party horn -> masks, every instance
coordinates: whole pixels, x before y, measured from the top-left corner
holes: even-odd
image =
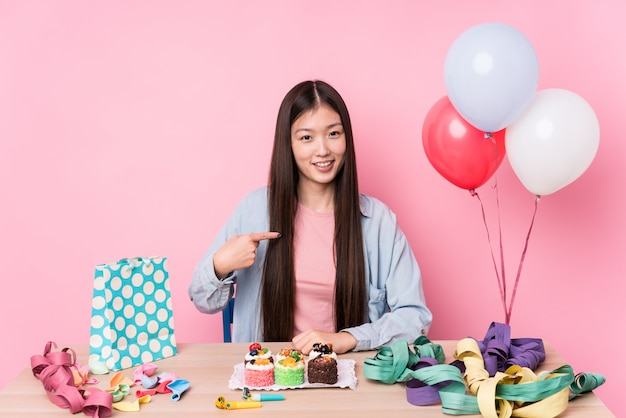
[[[240,409],[259,408],[262,406],[261,402],[251,401],[235,401],[227,400],[223,397],[219,397],[216,403],[216,407],[223,409]]]
[[[284,394],[252,394],[247,387],[244,387],[242,393],[242,397],[247,400],[258,401],[280,401],[285,400]]]

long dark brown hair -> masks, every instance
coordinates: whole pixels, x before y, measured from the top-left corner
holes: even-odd
[[[335,224],[334,239],[336,274],[334,313],[337,330],[362,324],[366,318],[366,289],[364,252],[360,210],[356,161],[352,130],[348,110],[340,94],[327,83],[320,81],[305,81],[292,88],[283,99],[278,114],[270,169],[268,195],[269,230],[281,232],[282,238],[268,241],[261,287],[261,306],[264,341],[291,341],[294,330],[295,284],[293,239],[294,235],[294,223],[297,207],[297,188],[299,177],[291,146],[291,126],[299,116],[324,104],[329,106],[339,114],[343,126],[346,144],[344,163],[335,180],[334,210]]]

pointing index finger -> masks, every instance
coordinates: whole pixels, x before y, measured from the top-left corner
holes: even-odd
[[[281,234],[278,232],[260,232],[258,233],[251,233],[250,236],[252,240],[256,241],[260,241],[268,239],[273,239],[280,238]]]

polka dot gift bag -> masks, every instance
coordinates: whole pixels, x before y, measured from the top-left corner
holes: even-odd
[[[115,263],[97,265],[95,270],[90,339],[90,365],[104,365],[110,370],[120,370],[172,356],[177,354],[167,263],[167,258],[159,257],[139,257],[130,259],[123,259]]]

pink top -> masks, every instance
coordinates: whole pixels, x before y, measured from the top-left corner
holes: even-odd
[[[296,284],[295,311],[295,335],[312,328],[327,332],[335,332],[334,308],[335,268],[333,243],[334,239],[334,212],[322,213],[315,212],[299,204],[295,220],[294,257]]]

